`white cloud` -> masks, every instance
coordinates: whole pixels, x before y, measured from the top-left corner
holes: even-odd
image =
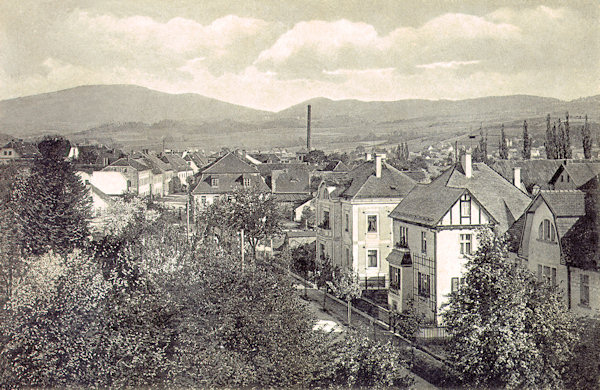
[[[427,64],[416,65],[417,68],[428,69],[433,69],[440,68],[449,69],[456,68],[460,66],[471,65],[477,64],[481,61],[475,60],[471,60],[473,61],[459,61],[439,62]]]

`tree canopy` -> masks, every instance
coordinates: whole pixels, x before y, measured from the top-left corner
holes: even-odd
[[[563,388],[562,375],[570,358],[577,339],[574,320],[562,302],[559,289],[536,280],[531,272],[521,265],[507,258],[505,241],[488,230],[480,232],[480,246],[472,258],[466,263],[465,283],[451,295],[443,317],[451,336],[450,355],[458,370],[464,374],[466,382],[479,386],[495,388]]]

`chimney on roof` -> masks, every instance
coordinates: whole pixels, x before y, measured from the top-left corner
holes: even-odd
[[[464,173],[466,178],[471,178],[472,176],[472,161],[470,151],[464,154],[461,158],[461,162]]]
[[[307,149],[310,153],[311,147],[311,105],[308,105],[307,108]]]
[[[520,189],[521,187],[521,168],[519,167],[514,167],[513,170],[513,185],[518,188]]]
[[[375,156],[375,169],[376,177],[379,178],[381,177],[382,167],[382,160],[384,156],[385,155],[379,154],[381,153],[376,153]]]

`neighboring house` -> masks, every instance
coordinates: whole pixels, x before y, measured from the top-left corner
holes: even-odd
[[[171,183],[174,172],[170,164],[166,163],[156,156],[149,153],[133,153],[132,158],[141,163],[151,168],[152,176],[152,180],[151,193],[153,197],[158,197],[165,196],[172,192],[171,189]]]
[[[397,311],[405,311],[411,303],[430,322],[437,324],[441,322],[439,317],[442,305],[447,302],[447,296],[459,287],[467,257],[477,249],[477,230],[482,227],[492,227],[499,233],[504,233],[523,213],[530,201],[529,196],[483,163],[472,163],[470,154],[465,154],[460,163],[447,170],[429,184],[416,186],[389,215],[393,220],[394,248],[388,257],[391,278],[388,299],[390,307]]]
[[[152,172],[150,167],[135,160],[130,158],[121,158],[103,169],[103,171],[114,172],[121,172],[128,180],[128,187],[131,192],[141,197],[150,196],[152,183]]]
[[[131,191],[130,186],[130,182],[124,173],[116,171],[104,171],[80,170],[77,173],[85,185],[90,185],[107,195],[122,195]]]
[[[194,175],[198,173],[204,167],[208,164],[208,160],[203,156],[197,152],[189,152],[184,154],[183,158],[188,164],[192,170]]]
[[[180,156],[176,154],[164,154],[161,158],[162,161],[168,163],[172,168],[174,173],[178,178],[182,186],[187,187],[188,183],[189,185],[188,179],[189,177],[190,181],[194,174],[193,170],[188,162]]]
[[[96,215],[113,203],[113,201],[110,196],[106,194],[99,189],[95,186],[89,183],[86,187],[88,190],[92,201],[91,206],[92,214]]]
[[[491,167],[502,176],[509,181],[513,182],[515,178],[515,173],[518,173],[519,178],[522,185],[530,195],[535,195],[541,190],[545,190],[554,189],[550,183],[551,179],[563,162],[563,160],[545,160],[497,160],[492,163]]]
[[[295,209],[313,198],[310,187],[310,169],[306,164],[290,163],[261,163],[257,168],[274,195],[276,202],[291,213]],[[292,220],[295,215],[288,215]]]
[[[530,270],[537,274],[538,279],[556,286],[561,290],[564,301],[568,308],[577,315],[590,316],[600,316],[600,221],[599,216],[600,194],[597,175],[583,185],[579,186],[580,190],[565,190],[543,191],[538,194],[527,209],[518,247],[518,255],[525,260]]]
[[[364,288],[386,288],[389,280],[389,267],[386,259],[390,252],[393,244],[392,235],[392,221],[388,215],[399,202],[411,191],[415,184],[412,179],[383,161],[382,156],[377,155],[374,161],[365,162],[343,176],[324,180],[318,187],[316,201],[317,245],[317,264],[321,264],[325,257],[329,258],[333,265],[352,270],[358,273]]]
[[[285,232],[284,244],[291,249],[307,244],[314,244],[316,240],[316,232],[312,230],[294,230]]]
[[[237,189],[246,188],[255,188],[259,191],[264,192],[270,192],[269,188],[265,183],[260,174],[257,168],[247,163],[234,153],[228,153],[205,168],[200,174],[196,186],[192,192],[194,203],[197,208],[202,208],[212,203],[220,197],[230,194]]]
[[[553,189],[559,190],[564,189],[576,189],[582,186],[600,173],[600,163],[595,162],[565,160],[556,170],[549,182]]]
[[[32,159],[39,155],[39,152],[35,144],[25,142],[22,140],[12,140],[3,146],[0,150],[0,162],[7,162],[19,159]]]
[[[281,160],[276,154],[272,153],[253,153],[245,155],[248,158],[252,158],[251,162],[256,163],[252,161],[252,160],[257,161],[259,165],[260,164],[272,164],[279,163],[283,162]]]

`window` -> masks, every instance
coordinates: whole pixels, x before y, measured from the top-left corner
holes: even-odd
[[[589,291],[589,275],[580,274],[580,304],[583,306],[589,306],[590,304]]]
[[[430,295],[430,275],[418,272],[418,291],[419,295],[425,297],[429,297]]]
[[[369,249],[371,250],[367,250],[367,266],[370,268],[377,268],[378,266],[378,251],[375,249]]]
[[[472,234],[460,234],[460,254],[465,255],[471,255],[472,253]]]
[[[352,264],[351,263],[350,255],[350,251],[347,247],[346,249],[346,260],[348,265]]]
[[[550,220],[546,219],[540,223],[538,233],[538,239],[544,241],[555,242],[556,236],[554,226],[553,224]]]
[[[408,239],[408,228],[404,226],[400,226],[399,237],[398,246],[402,248],[406,248],[409,246],[407,245]]]
[[[205,205],[207,201],[206,196],[201,196],[201,204],[204,205]]]
[[[466,194],[461,197],[460,204],[460,212],[461,224],[466,223],[470,224],[471,222],[471,200],[470,195]]]
[[[324,229],[329,230],[330,228],[330,215],[329,211],[324,210],[323,213],[323,218],[321,227]]]
[[[427,251],[427,243],[426,232],[424,231],[422,232],[421,233],[421,249],[422,253],[426,253]]]
[[[346,212],[345,217],[345,231],[348,232],[349,230],[349,216]]]
[[[460,281],[458,277],[455,277],[451,278],[451,293],[454,293],[458,291],[460,283],[459,285],[459,283]]]
[[[377,228],[377,215],[368,215],[367,218],[367,232],[370,233],[375,233],[378,231]]]
[[[250,187],[251,183],[251,179],[249,178],[244,178],[243,181],[243,186],[246,187]]]
[[[219,179],[217,178],[211,178],[211,186],[213,187],[217,187],[219,184]]]
[[[389,267],[390,283],[390,288],[398,290],[401,288],[401,270],[397,268],[391,266]]]
[[[325,258],[325,246],[324,244],[320,244],[320,256],[322,259]]]
[[[537,274],[537,278],[539,282],[544,282],[549,284],[552,286],[556,286],[557,284],[557,269],[553,267],[538,265]]]

